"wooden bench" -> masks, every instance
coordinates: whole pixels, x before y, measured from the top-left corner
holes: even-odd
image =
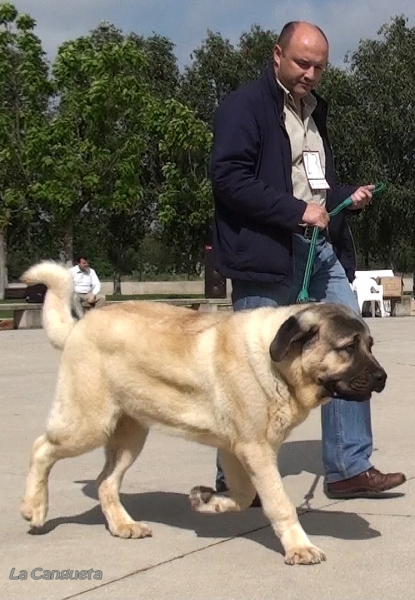
[[[41,315],[41,311],[43,304],[39,303],[16,302],[0,304],[0,319],[2,313],[13,313],[13,329],[36,329],[42,327]],[[189,298],[165,298],[152,300],[150,302],[164,302],[172,305],[188,307],[190,309],[207,312],[214,312],[231,308],[231,299]],[[125,302],[125,300],[110,300],[105,304],[115,304]],[[144,300],[136,300],[139,302]]]
[[[215,312],[221,309],[223,310],[230,309],[232,305],[230,298],[221,299],[201,298],[167,298],[165,299],[157,299],[152,302],[164,302],[172,305],[188,307],[194,310],[209,312]]]
[[[26,296],[26,292],[27,286],[23,285],[21,286],[17,286],[11,287],[9,286],[5,288],[5,293],[4,298],[7,300],[25,300]]]

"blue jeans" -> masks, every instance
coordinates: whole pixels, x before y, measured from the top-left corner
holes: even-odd
[[[350,478],[363,472],[371,467],[370,459],[372,452],[372,437],[370,401],[356,402],[335,398],[321,408],[323,462],[326,482],[330,483]],[[238,280],[233,281],[232,303],[234,311],[257,308],[263,306],[275,306],[295,303],[302,284],[310,243],[300,235],[293,235],[294,275],[293,284],[289,287],[278,284],[267,284]],[[317,242],[315,261],[310,281],[309,294],[311,301],[325,301],[339,303],[351,308],[360,314],[356,299],[343,269],[334,252],[330,243],[324,238],[319,238]],[[225,483],[218,453],[218,469],[216,482],[219,490]]]

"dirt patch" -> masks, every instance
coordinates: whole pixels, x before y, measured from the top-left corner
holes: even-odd
[[[13,328],[13,320],[12,320],[5,319],[0,321],[0,331],[3,330],[12,330]]]

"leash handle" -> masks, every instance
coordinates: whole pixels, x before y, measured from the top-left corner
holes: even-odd
[[[308,293],[312,267],[315,258],[316,244],[319,231],[318,227],[316,225],[313,229],[312,237],[310,243],[309,253],[306,265],[302,287],[297,298],[297,303],[305,303],[309,302],[309,293]],[[353,204],[351,196],[349,196],[331,211],[328,215],[331,217],[336,215]],[[376,184],[372,191],[372,195],[382,193],[387,189],[387,185],[381,181],[380,183]]]

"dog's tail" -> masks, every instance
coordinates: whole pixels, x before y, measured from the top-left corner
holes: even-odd
[[[62,350],[69,334],[76,322],[71,313],[71,300],[73,289],[73,284],[71,275],[68,268],[61,264],[51,261],[43,261],[31,267],[22,275],[21,280],[27,284],[43,283],[48,289],[45,297],[43,309],[43,325],[48,338],[53,346]]]

